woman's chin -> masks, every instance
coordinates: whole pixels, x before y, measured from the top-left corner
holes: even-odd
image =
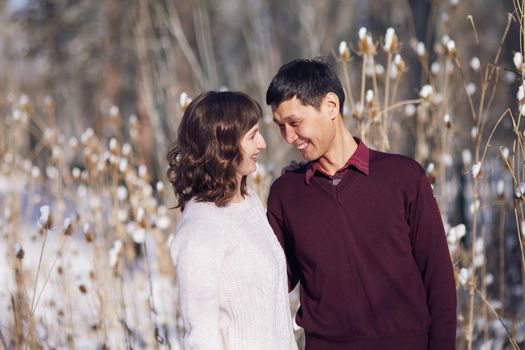
[[[254,166],[244,170],[237,173],[240,177],[247,176],[251,174],[254,174],[257,170],[257,168],[254,164]]]

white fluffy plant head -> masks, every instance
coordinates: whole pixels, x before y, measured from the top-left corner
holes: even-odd
[[[421,98],[425,100],[429,100],[431,99],[434,92],[433,88],[432,86],[427,84],[422,87],[419,94]]]
[[[396,52],[397,51],[398,43],[398,39],[394,29],[390,27],[390,28],[387,29],[385,36],[385,42],[383,48],[384,51],[391,54]]]
[[[479,71],[480,67],[481,67],[481,63],[478,57],[473,57],[470,61],[470,66],[472,70],[476,72]]]
[[[517,98],[519,108],[519,112],[521,116],[525,116],[525,81],[523,81],[521,85],[519,87],[516,96],[516,100]]]
[[[363,40],[366,39],[367,33],[368,33],[366,28],[365,27],[361,27],[359,30],[358,34],[359,38],[359,40]]]
[[[463,149],[461,155],[462,155],[462,159],[465,165],[470,165],[470,164],[472,161],[472,154],[470,150],[468,149]]]
[[[52,228],[53,220],[51,212],[50,207],[46,205],[45,205],[40,208],[40,210],[39,225],[41,229],[45,229],[48,230]]]
[[[192,100],[187,93],[183,91],[180,95],[179,98],[179,105],[182,112],[184,112]]]
[[[372,104],[374,97],[374,91],[370,89],[366,91],[366,95],[365,99],[367,104]]]
[[[421,58],[425,57],[427,55],[425,45],[423,42],[418,42],[416,45],[416,51],[417,55]]]
[[[350,59],[350,51],[348,45],[346,41],[341,41],[339,45],[339,53],[340,59],[346,62],[348,62]]]
[[[517,70],[521,73],[524,71],[525,66],[523,60],[523,55],[520,53],[522,52],[516,52],[513,56],[513,62]]]
[[[376,52],[376,48],[373,42],[372,36],[365,27],[361,27],[359,30],[358,34],[359,38],[359,50],[360,54],[365,55],[374,55],[378,52]]]
[[[123,245],[121,240],[116,240],[113,245],[113,247],[109,250],[108,255],[109,265],[113,268],[115,268],[119,259],[118,259],[120,255],[122,248]]]
[[[455,244],[461,240],[466,234],[466,227],[463,223],[453,227],[449,229],[447,236],[447,237],[449,244]]]
[[[496,188],[497,195],[501,197],[502,196],[504,195],[505,191],[505,183],[504,181],[500,179],[497,183]]]
[[[481,175],[482,162],[478,162],[472,165],[472,174],[474,179],[478,179]]]

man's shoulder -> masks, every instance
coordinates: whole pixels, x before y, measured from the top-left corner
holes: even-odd
[[[286,167],[282,169],[282,173],[274,182],[274,184],[287,183],[287,184],[292,183],[304,182],[305,180],[306,173],[310,167],[310,162],[306,163],[303,162],[299,163],[292,163]]]
[[[281,175],[275,179],[271,186],[270,195],[281,194],[289,192],[295,192],[301,188],[305,186],[306,180],[306,173],[310,167],[310,163],[306,163],[300,162],[291,167],[290,165],[283,169],[283,171]]]
[[[378,172],[390,175],[388,176],[396,175],[411,178],[418,177],[425,174],[423,167],[415,160],[407,156],[401,154],[381,152],[380,151],[370,150],[370,164],[371,172]]]
[[[407,156],[399,154],[372,151],[370,159],[370,174],[374,179],[375,182],[379,182],[388,185],[392,191],[396,193],[399,191],[404,194],[405,198],[409,198],[413,197],[422,181],[426,181],[426,173],[423,167],[415,160]]]

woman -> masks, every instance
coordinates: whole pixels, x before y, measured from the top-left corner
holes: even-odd
[[[262,350],[297,349],[293,335],[287,287],[286,266],[284,254],[266,219],[265,212],[257,195],[246,186],[246,176],[256,170],[256,158],[266,145],[258,124],[262,114],[260,106],[248,96],[239,92],[208,92],[200,95],[191,102],[184,113],[178,132],[178,138],[168,153],[169,168],[168,177],[173,186],[182,214],[171,249],[171,255],[176,265],[185,335],[184,340],[185,349],[217,349]]]

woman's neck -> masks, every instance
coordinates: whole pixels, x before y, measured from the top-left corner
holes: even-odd
[[[243,201],[244,201],[244,197],[242,195],[241,191],[242,177],[238,178],[236,191],[234,195],[231,199],[230,202],[235,203],[239,203]]]

